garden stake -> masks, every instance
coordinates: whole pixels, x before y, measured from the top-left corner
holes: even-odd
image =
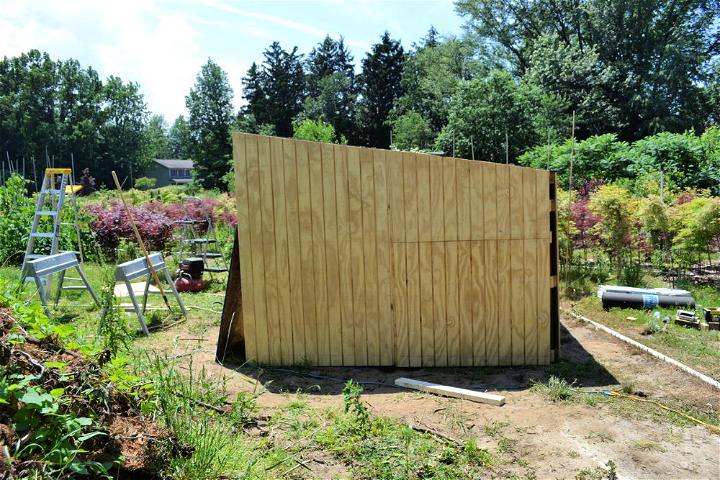
[[[122,203],[130,221],[135,236],[143,252],[150,271],[155,282],[168,309],[168,310],[172,311],[168,300],[155,269],[152,264],[148,252],[137,228],[130,210],[124,198],[121,186],[115,171],[112,171],[111,173]]]

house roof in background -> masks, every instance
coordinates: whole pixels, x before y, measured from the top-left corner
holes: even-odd
[[[156,159],[153,161],[167,168],[172,169],[193,169],[193,160],[173,159]]]

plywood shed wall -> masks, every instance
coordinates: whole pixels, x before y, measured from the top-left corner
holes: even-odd
[[[554,240],[554,176],[549,172],[521,167],[422,154],[326,144],[236,133],[233,138],[238,218],[239,282],[230,283],[227,294],[241,299],[231,319],[226,311],[221,337],[222,348],[243,343],[246,359],[273,365],[300,364],[351,366],[463,366],[548,364],[557,354],[559,344],[556,286],[556,246]]]

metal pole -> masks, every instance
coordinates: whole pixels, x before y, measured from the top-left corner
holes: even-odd
[[[663,206],[665,205],[664,200],[664,193],[665,185],[664,172],[662,169],[660,172],[660,195],[661,203]]]
[[[547,162],[547,170],[550,170],[551,156],[550,137],[550,129],[548,129],[547,140],[547,149],[548,153]]]
[[[471,142],[471,154],[472,160],[475,160],[474,153],[474,143],[472,135],[470,138]]]
[[[34,187],[37,192],[38,189],[37,184],[37,180],[36,167],[34,155],[32,155],[31,160],[32,160],[33,172]]]

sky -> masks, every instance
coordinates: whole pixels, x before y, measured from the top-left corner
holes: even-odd
[[[180,114],[186,114],[185,97],[193,85],[202,65],[211,58],[225,70],[235,94],[235,107],[241,106],[241,79],[253,61],[261,62],[263,49],[277,40],[286,50],[298,45],[300,52],[306,54],[328,34],[335,38],[343,36],[355,58],[357,70],[363,56],[386,30],[407,49],[425,35],[432,24],[442,35],[460,35],[463,20],[455,13],[451,0],[276,0],[256,1],[206,0],[180,1],[141,0],[0,0],[0,56],[14,56],[33,48],[48,52],[53,59],[76,58],[84,67],[91,66],[104,78],[113,75],[139,83],[150,111],[164,115],[169,124]]]

